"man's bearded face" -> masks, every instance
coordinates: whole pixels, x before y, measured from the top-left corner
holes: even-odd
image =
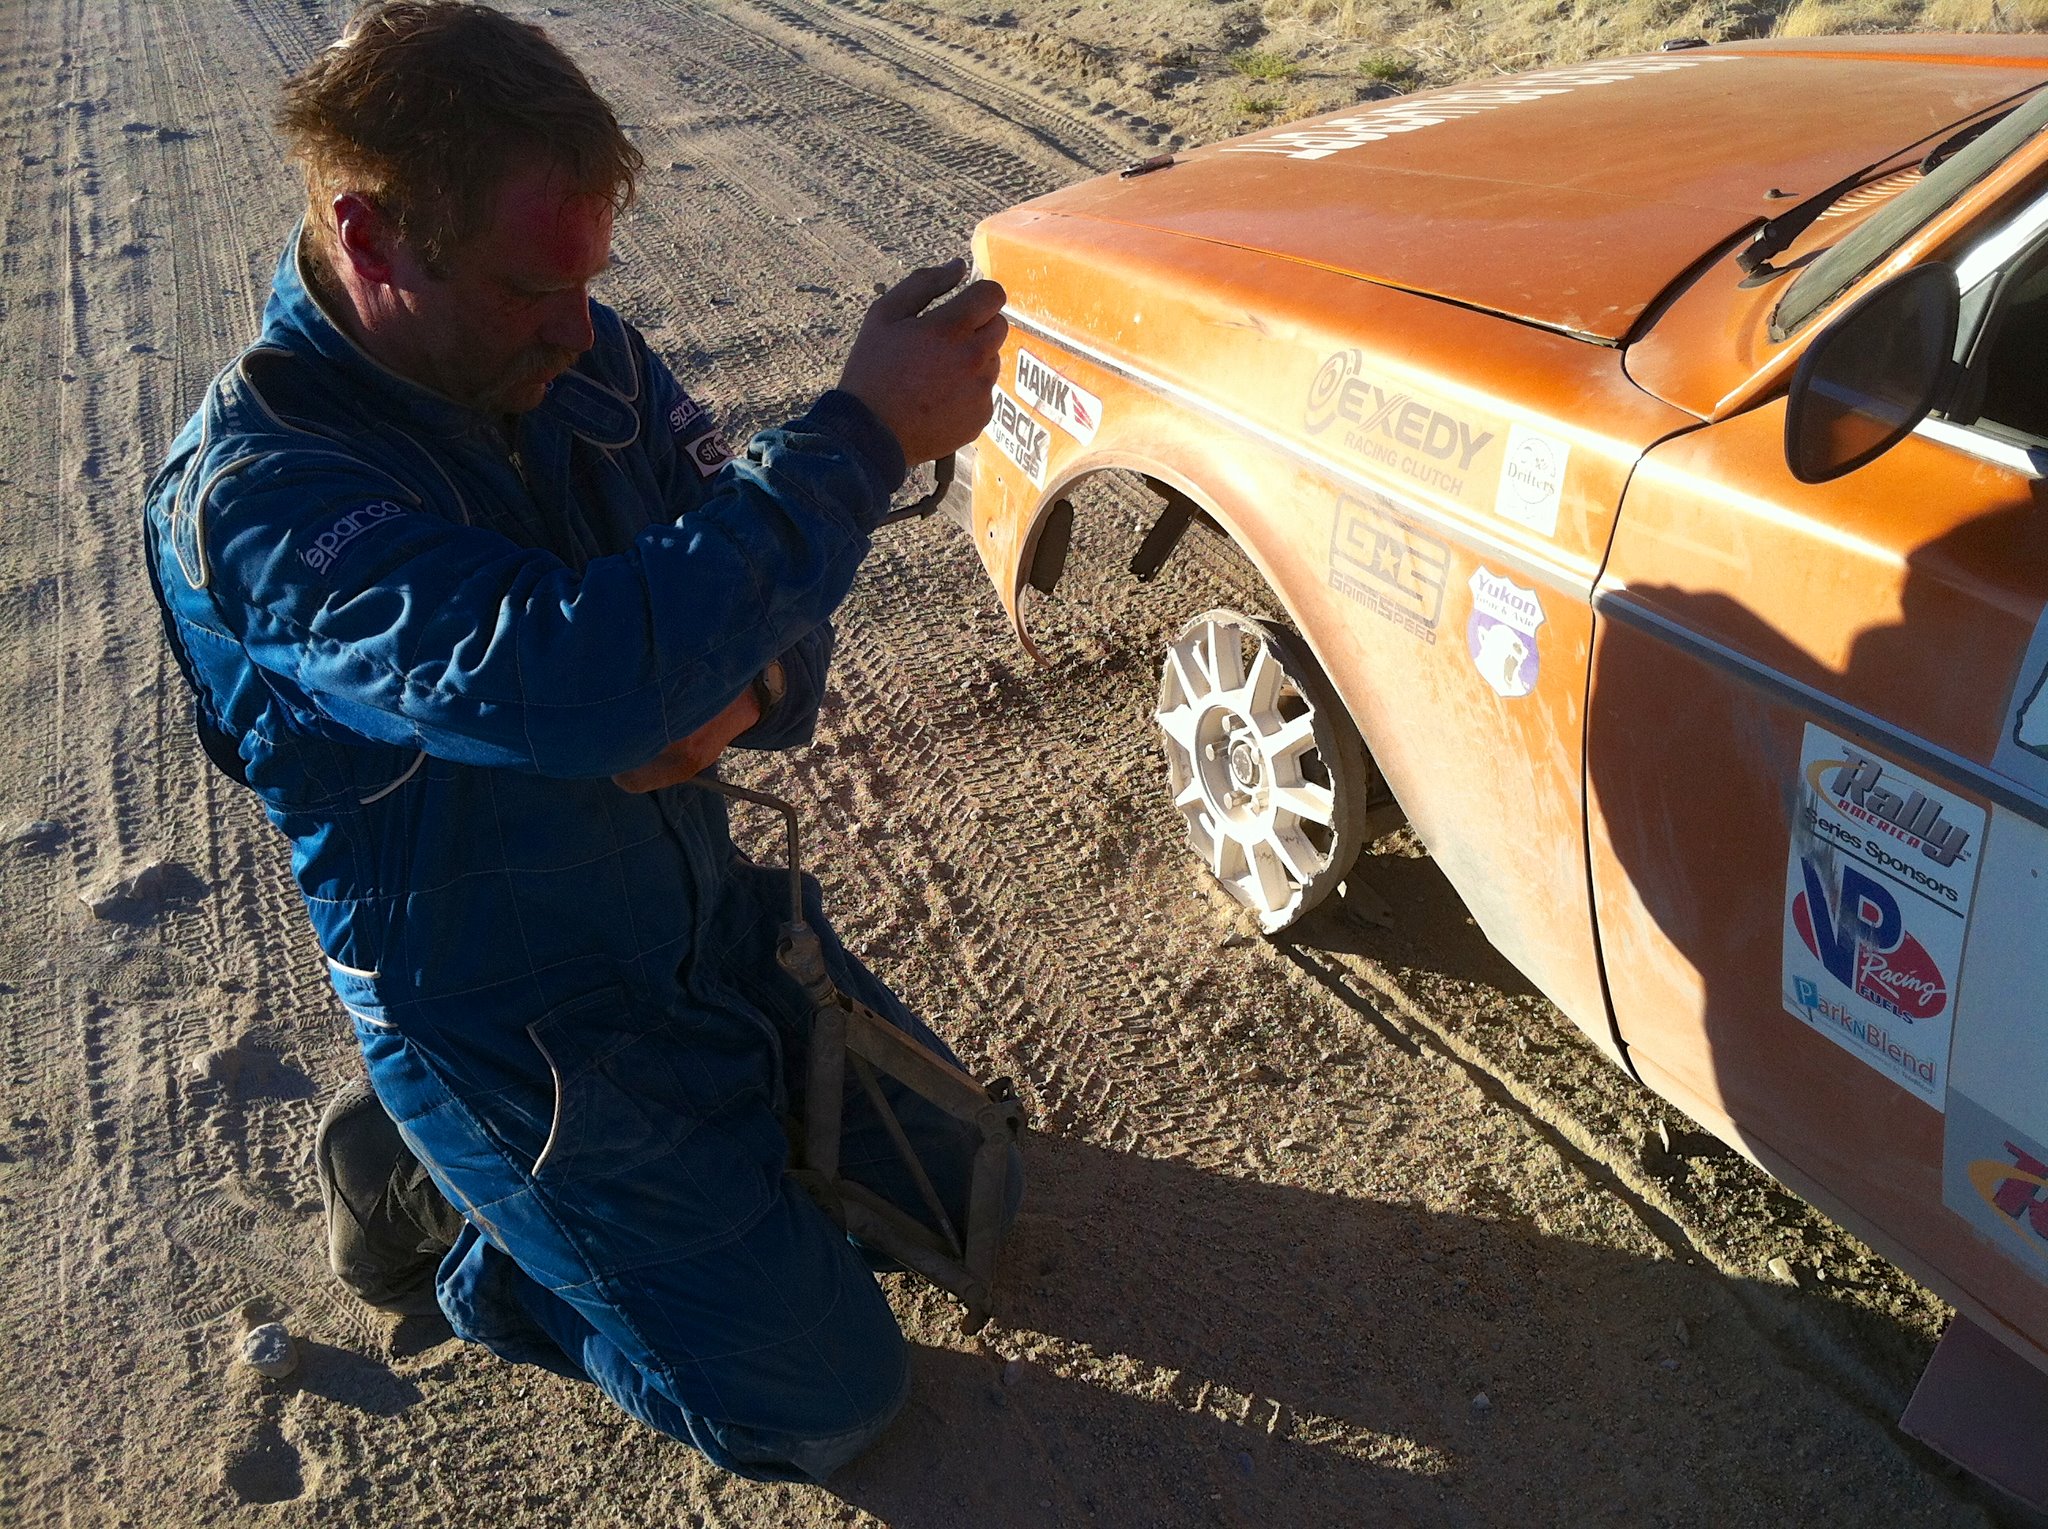
[[[594,343],[589,310],[589,283],[608,266],[614,210],[606,198],[570,191],[554,168],[544,165],[512,171],[500,191],[489,224],[451,256],[448,272],[413,289],[412,304],[434,375],[430,385],[465,404],[493,413],[520,413],[537,407],[551,382]]]

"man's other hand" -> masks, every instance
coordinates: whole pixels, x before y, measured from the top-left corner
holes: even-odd
[[[965,263],[957,259],[941,266],[919,269],[876,299],[865,317],[838,386],[861,400],[895,435],[909,464],[939,459],[977,437],[992,414],[992,392],[1000,373],[1000,349],[1009,328],[1001,312],[1007,294],[991,279],[973,282],[936,307],[929,305],[959,284],[965,274]]]
[[[671,744],[646,765],[613,776],[614,783],[628,792],[643,793],[692,779],[715,762],[734,738],[760,721],[760,706],[752,686],[748,687],[718,715],[687,736]]]

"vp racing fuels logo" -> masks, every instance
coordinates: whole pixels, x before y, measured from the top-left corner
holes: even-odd
[[[1366,462],[1384,467],[1455,498],[1462,497],[1475,461],[1496,439],[1496,434],[1406,389],[1369,376],[1362,351],[1353,348],[1330,355],[1312,379],[1304,411],[1304,427],[1311,436],[1335,429],[1346,452]]]
[[[315,537],[312,545],[300,551],[301,560],[315,573],[325,573],[332,568],[349,545],[374,525],[406,513],[400,505],[389,500],[379,500],[361,506],[342,515],[325,531]]]
[[[1884,884],[1853,865],[1842,867],[1839,896],[1831,898],[1824,872],[1812,857],[1802,857],[1804,888],[1795,898],[1793,917],[1800,938],[1838,983],[1884,1010],[1909,1022],[1934,1017],[1947,1005],[1948,992],[1941,971],[1922,943],[1906,930],[1899,902]]]

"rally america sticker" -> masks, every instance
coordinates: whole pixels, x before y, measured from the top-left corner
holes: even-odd
[[[1102,408],[1099,400],[1029,352],[1019,350],[1016,363],[1016,382],[1018,393],[1024,402],[1058,424],[1083,445],[1093,441],[1102,417]]]
[[[1511,425],[1500,473],[1494,508],[1498,515],[1550,537],[1555,534],[1570,443],[1518,423]]]
[[[1035,486],[1042,488],[1046,482],[1050,436],[1049,429],[1035,420],[1023,407],[998,385],[993,390],[994,410],[986,432],[1001,452],[1028,476]]]
[[[1546,618],[1537,594],[1483,568],[1476,569],[1469,582],[1473,604],[1467,627],[1468,648],[1477,671],[1498,694],[1511,699],[1528,695],[1535,687],[1539,672],[1538,630]]]
[[[1963,799],[1808,722],[1804,732],[1795,820],[1791,830],[1784,904],[1782,1003],[1790,1013],[1940,1111],[1944,1103],[1955,997],[1985,821],[1984,811]]]

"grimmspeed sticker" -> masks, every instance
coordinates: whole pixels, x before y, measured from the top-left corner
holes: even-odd
[[[1427,643],[1435,643],[1451,557],[1447,546],[1405,519],[1391,500],[1366,493],[1347,492],[1337,500],[1328,581],[1334,589]]]
[[[1642,77],[1740,61],[1739,55],[1710,54],[1692,58],[1647,58],[1525,75],[1497,85],[1441,92],[1425,98],[1397,101],[1305,126],[1253,136],[1241,142],[1223,145],[1220,152],[1277,155],[1299,160],[1319,160],[1372,143],[1513,106],[1525,105],[1588,88],[1625,83]]]
[[[2002,807],[1990,812],[1977,882],[1949,1061],[1943,1160],[1943,1202],[2008,1259],[2040,1279],[2048,1279],[2048,1037],[2040,1021],[2048,1006],[2048,968],[2040,960],[2040,932],[2048,920],[2048,828]]]
[[[1102,417],[1102,408],[1098,399],[1028,351],[1019,350],[1017,357],[1015,375],[1017,390],[1023,402],[1060,425],[1079,442],[1086,444],[1093,442]]]
[[[1546,619],[1537,593],[1481,567],[1471,577],[1472,610],[1467,623],[1468,650],[1478,673],[1501,696],[1512,699],[1528,695],[1535,687],[1540,672],[1537,631]]]
[[[1518,423],[1511,425],[1493,507],[1497,514],[1549,537],[1555,534],[1570,443]]]
[[[1050,440],[1050,430],[1034,419],[1016,399],[999,386],[993,389],[994,411],[986,432],[997,448],[1028,476],[1035,486],[1042,488],[1046,480]]]
[[[1808,722],[1803,735],[1797,810],[1790,838],[1784,910],[1782,1000],[1786,1010],[1939,1110],[1943,1107],[1955,998],[1986,816],[1976,805]]]
[[[390,500],[378,500],[356,507],[341,515],[313,538],[312,544],[300,551],[300,559],[315,573],[325,573],[331,569],[358,537],[375,525],[407,513],[402,506]]]
[[[1502,462],[1502,424],[1471,411],[1432,398],[1408,386],[1377,374],[1361,350],[1347,349],[1328,356],[1312,379],[1302,414],[1307,435],[1327,442],[1359,462],[1385,471],[1484,512],[1491,509]]]

